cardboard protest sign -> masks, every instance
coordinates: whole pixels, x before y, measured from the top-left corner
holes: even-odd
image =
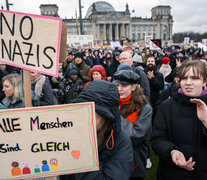
[[[145,39],[145,45],[146,47],[150,47],[152,42],[151,43],[152,36],[146,36]]]
[[[184,45],[188,45],[189,44],[190,38],[189,37],[185,37],[184,40]]]
[[[202,43],[206,46],[207,46],[207,39],[202,39]]]
[[[0,13],[0,61],[7,64],[25,69],[39,72],[45,74],[53,76],[58,76],[58,65],[60,46],[61,33],[62,19],[56,17],[52,17],[36,15],[1,10]]]
[[[0,179],[22,179],[39,177],[52,176],[98,170],[98,160],[97,145],[94,103],[80,103],[78,104],[74,104],[53,106],[32,108],[5,110],[0,111],[0,162],[1,166],[0,171]]]

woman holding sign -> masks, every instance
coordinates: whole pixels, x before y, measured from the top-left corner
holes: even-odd
[[[91,82],[81,93],[78,98],[73,101],[76,103],[84,102],[88,102],[95,101],[96,122],[97,136],[99,149],[99,170],[94,172],[82,173],[74,175],[74,179],[94,180],[115,179],[120,180],[118,179],[126,180],[130,179],[132,169],[133,159],[133,152],[131,142],[129,138],[126,133],[121,130],[120,121],[120,116],[118,108],[119,106],[119,95],[117,87],[112,83],[107,81],[101,80],[97,80]],[[61,180],[70,179],[67,175],[65,176],[61,176]]]
[[[22,92],[21,83],[21,79],[19,74],[10,74],[6,76],[5,76],[2,81],[3,83],[3,91],[6,97],[2,100],[2,104],[8,108],[20,108],[25,107],[24,103],[22,99]]]

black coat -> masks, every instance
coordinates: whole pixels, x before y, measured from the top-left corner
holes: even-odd
[[[53,90],[50,83],[48,78],[46,78],[42,88],[42,94],[43,94],[40,98],[40,100],[37,99],[37,97],[34,92],[35,87],[34,83],[31,87],[32,93],[32,105],[35,106],[40,106],[57,105],[58,103],[58,99],[56,94]]]
[[[164,79],[163,74],[159,72],[156,69],[154,72],[154,77],[151,79],[149,79],[150,89],[150,100],[152,104],[153,108],[155,108],[155,106],[159,105],[160,91],[161,90],[163,89],[164,85]]]
[[[158,172],[158,180],[166,180],[164,179],[173,180],[187,180],[191,179],[196,180],[207,180],[207,164],[206,166],[207,158],[207,130],[198,118],[197,115],[196,105],[190,102],[190,97],[185,96],[180,94],[174,93],[172,96],[173,98],[168,99],[161,104],[154,123],[152,134],[152,147],[155,152],[160,157]],[[196,163],[194,167],[194,171],[188,171],[184,169],[178,167],[173,163],[171,158],[170,153],[174,148],[182,152],[187,160],[191,157],[193,157],[193,159]],[[207,94],[201,97],[197,97],[207,103]]]

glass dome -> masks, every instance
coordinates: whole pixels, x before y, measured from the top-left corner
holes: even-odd
[[[99,12],[104,12],[115,11],[115,10],[112,5],[104,1],[98,1],[94,3],[95,5],[96,11]],[[90,18],[88,17],[92,14],[93,4],[88,8],[86,15],[86,18]]]

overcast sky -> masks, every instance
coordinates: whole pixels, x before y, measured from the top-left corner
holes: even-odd
[[[173,33],[187,31],[191,31],[198,32],[202,33],[207,31],[207,20],[206,16],[207,0],[104,0],[109,3],[113,6],[115,10],[120,11],[124,11],[126,3],[128,3],[130,12],[135,8],[135,12],[131,16],[151,17],[151,8],[152,8],[158,5],[167,5],[171,6],[171,13],[173,17],[174,23],[173,29]],[[78,5],[79,0],[7,0],[11,3],[13,3],[13,6],[10,6],[10,10],[13,11],[29,13],[36,14],[40,14],[40,10],[39,8],[40,4],[57,4],[59,8],[59,14],[61,18],[71,18],[71,17],[75,18],[75,8],[79,12]],[[97,0],[81,0],[84,7],[82,11],[82,16],[85,17],[88,7]],[[5,0],[1,0],[1,6],[3,5],[6,10]]]

